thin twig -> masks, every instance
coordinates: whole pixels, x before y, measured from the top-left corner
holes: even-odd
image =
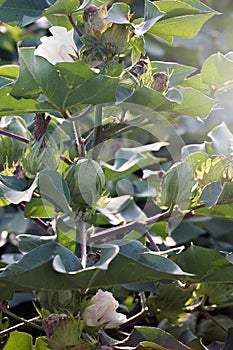
[[[17,315],[5,308],[6,307],[1,306],[1,311],[8,316],[17,320],[33,328],[37,329],[41,331],[43,331],[43,328],[40,326],[32,322],[30,321],[32,320],[27,320]],[[39,319],[39,318],[40,317],[36,318]]]
[[[47,231],[51,226],[50,224],[46,224],[42,219],[38,218],[30,218],[38,224],[47,232]],[[18,208],[22,210],[23,212],[25,209],[25,204],[21,203],[18,206]]]
[[[22,322],[18,324],[8,328],[4,330],[0,331],[0,336],[7,334],[10,332],[15,330],[21,327],[25,326],[26,323],[24,322]],[[31,323],[39,319],[40,317],[38,316],[36,317],[35,317],[31,319],[27,320],[27,326],[29,325],[28,323],[30,323],[30,326],[33,324]]]
[[[84,35],[83,34],[75,23],[73,19],[72,14],[68,14],[68,16],[67,16],[72,26],[78,34],[80,36]]]
[[[199,309],[200,313],[204,315],[207,319],[208,318],[219,327],[224,331],[227,333],[228,331],[228,329],[216,320],[217,319],[213,317],[210,313],[205,310],[201,309]]]
[[[160,250],[156,243],[155,242],[150,232],[149,231],[148,229],[145,234],[146,238],[148,239],[152,246],[154,250],[154,251],[159,252],[160,252]]]
[[[19,135],[15,134],[11,132],[10,132],[0,129],[0,134],[7,136],[11,138],[12,138],[16,139],[20,141],[28,144],[30,141],[30,140]]]

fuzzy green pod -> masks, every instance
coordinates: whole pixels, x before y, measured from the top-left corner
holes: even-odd
[[[65,179],[67,183],[68,187],[70,191],[71,203],[72,208],[75,210],[81,207],[91,207],[97,202],[101,195],[103,191],[105,184],[105,177],[102,169],[100,165],[96,161],[89,159],[81,159],[76,163],[70,166],[67,171],[65,175]]]

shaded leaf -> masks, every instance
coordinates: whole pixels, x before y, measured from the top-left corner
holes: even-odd
[[[40,192],[42,199],[45,198],[45,200],[49,202],[53,205],[55,209],[64,213],[69,213],[72,211],[69,205],[70,197],[69,190],[65,181],[61,175],[54,170],[50,170],[46,169],[40,172],[38,177]]]
[[[106,17],[104,18],[108,21],[113,23],[122,24],[127,24],[131,23],[129,21],[130,8],[127,4],[121,3],[114,3],[110,9],[109,9]]]
[[[191,349],[177,340],[170,334],[163,330],[159,328],[151,327],[135,326],[135,328],[138,332],[142,334],[146,341],[152,342],[161,346],[165,349],[184,350],[189,350]]]
[[[17,99],[10,95],[12,89],[12,85],[4,85],[0,90],[0,116],[10,115],[15,114],[31,113],[36,112],[53,112],[54,108],[50,103],[46,102],[38,102],[37,100],[21,98],[22,99]]]
[[[0,19],[1,21],[9,23],[14,24],[20,23],[23,19],[24,15],[32,18],[32,22],[33,22],[41,16],[44,9],[48,7],[48,4],[46,0],[39,0],[35,1],[27,0],[21,0],[20,2],[16,0],[0,0]]]
[[[25,202],[29,202],[31,199],[33,193],[38,184],[38,176],[36,176],[36,177],[31,185],[28,189],[21,191],[14,188],[16,187],[11,184],[8,185],[1,175],[0,180],[0,196],[4,197],[5,199],[14,204],[18,204],[25,201]]]
[[[141,36],[145,33],[160,19],[165,16],[165,12],[160,11],[156,4],[150,1],[146,0],[145,3],[144,15],[144,19],[143,22],[137,25],[134,25],[134,32],[137,36]]]
[[[231,154],[233,150],[233,135],[230,131],[227,126],[223,121],[222,123],[217,126],[210,132],[208,134],[212,141],[212,147],[215,154],[223,155],[227,156]]]

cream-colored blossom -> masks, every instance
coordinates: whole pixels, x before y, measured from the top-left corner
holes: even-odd
[[[97,293],[91,299],[89,304],[84,311],[82,315],[82,318],[85,322],[87,326],[93,327],[100,326],[106,324],[104,328],[115,328],[128,320],[124,314],[115,312],[119,305],[118,301],[114,298],[110,292],[106,291],[105,292],[99,289]]]
[[[72,29],[68,32],[66,28],[59,26],[54,26],[49,29],[52,35],[48,37],[46,35],[39,40],[43,43],[39,45],[35,51],[35,55],[41,56],[47,59],[50,63],[55,64],[59,62],[74,62],[73,56],[77,57],[77,48],[73,39],[74,30]]]

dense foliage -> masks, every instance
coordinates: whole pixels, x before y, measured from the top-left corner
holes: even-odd
[[[19,2],[0,0],[0,181],[0,238],[1,255],[0,292],[1,308],[0,337],[2,349],[44,350],[81,349],[160,349],[229,350],[233,341],[233,322],[232,318],[233,292],[232,226],[233,214],[233,171],[232,167],[233,139],[231,118],[233,79],[232,23],[233,7],[231,0],[214,1],[184,0],[131,1],[73,0],[23,0]],[[33,300],[34,318],[27,320],[26,307],[23,318],[12,311],[13,306]]]

